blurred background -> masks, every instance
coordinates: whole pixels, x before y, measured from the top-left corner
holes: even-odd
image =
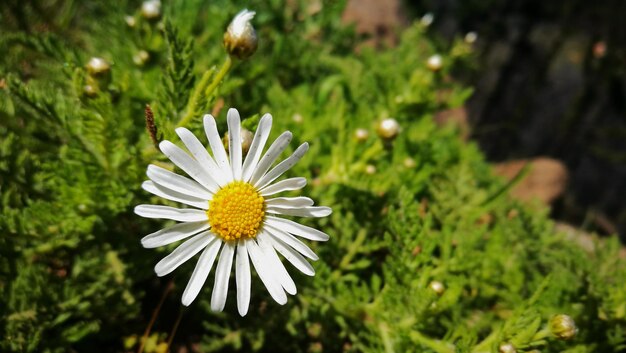
[[[432,23],[429,28],[439,38],[442,49],[458,36],[474,42],[477,57],[472,71],[464,70],[456,73],[455,77],[476,89],[463,109],[447,112],[440,117],[444,120],[452,120],[468,129],[471,138],[477,141],[489,160],[496,163],[496,172],[511,178],[528,162],[532,167],[524,181],[514,190],[514,194],[523,199],[537,198],[552,206],[552,216],[557,219],[602,234],[619,234],[622,242],[626,241],[626,27],[623,19],[626,3],[620,0],[593,2],[578,0],[537,1],[529,0],[473,0],[402,1],[351,0],[344,15],[345,22],[354,22],[358,32],[369,37],[368,45],[383,46],[396,44],[398,30],[419,18]]]

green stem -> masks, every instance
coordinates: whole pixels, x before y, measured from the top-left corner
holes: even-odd
[[[219,71],[213,76],[214,69],[206,71],[200,82],[196,87],[187,107],[187,114],[181,119],[177,125],[178,128],[186,125],[196,115],[197,111],[196,111],[200,101],[204,97],[210,97],[232,67],[232,60],[230,56],[227,56]]]

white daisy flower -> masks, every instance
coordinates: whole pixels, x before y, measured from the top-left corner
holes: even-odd
[[[218,133],[214,116],[204,115],[204,127],[212,152],[211,156],[204,145],[187,129],[179,128],[175,131],[191,154],[167,140],[160,143],[160,149],[173,163],[191,177],[191,179],[151,164],[146,171],[149,179],[142,184],[143,189],[155,195],[190,206],[189,208],[177,208],[159,205],[137,205],[134,211],[138,216],[173,220],[182,222],[147,235],[140,241],[145,248],[155,248],[187,239],[170,254],[156,264],[155,271],[158,276],[165,276],[198,253],[202,252],[182,296],[182,304],[188,306],[196,298],[218,257],[211,301],[211,310],[222,311],[226,301],[231,269],[234,260],[238,311],[243,316],[247,313],[250,299],[251,280],[250,259],[261,280],[274,300],[283,306],[287,301],[286,293],[296,295],[296,286],[279,258],[278,253],[304,274],[314,276],[314,269],[306,259],[317,260],[317,255],[298,238],[319,241],[327,241],[329,235],[280,216],[323,217],[330,215],[332,211],[329,207],[313,206],[313,200],[307,197],[273,197],[280,192],[302,189],[306,184],[306,178],[298,177],[274,181],[300,160],[308,149],[308,143],[301,144],[293,154],[272,168],[273,164],[291,141],[292,135],[288,130],[275,140],[264,154],[262,153],[270,133],[273,118],[267,113],[261,119],[245,160],[242,155],[240,117],[236,109],[229,109],[227,116],[230,155],[227,154]]]

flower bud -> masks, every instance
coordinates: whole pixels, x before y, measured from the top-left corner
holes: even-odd
[[[129,16],[125,16],[124,19],[126,23],[130,28],[134,28],[136,25],[136,20],[134,16],[133,16],[127,15]]]
[[[550,329],[552,333],[559,339],[564,340],[568,340],[574,337],[578,330],[573,319],[567,315],[561,314],[553,317],[550,321]]]
[[[431,12],[424,14],[421,18],[419,22],[424,27],[428,27],[432,24],[434,20],[434,16]]]
[[[97,77],[101,77],[105,76],[109,74],[111,69],[110,65],[105,59],[97,57],[92,57],[87,64],[86,68],[90,76]]]
[[[242,151],[242,155],[246,155],[249,150],[251,146],[254,135],[248,130],[244,128],[241,128],[240,132]],[[228,132],[224,135],[223,139],[223,143],[225,147],[227,152],[229,152],[229,136]]]
[[[359,142],[363,142],[365,141],[369,138],[369,134],[368,130],[361,128],[359,128],[355,130],[354,136],[358,143]]]
[[[399,133],[400,129],[399,123],[395,119],[391,118],[388,118],[381,121],[378,125],[376,130],[379,137],[385,140],[392,140],[396,138]]]
[[[464,38],[465,43],[470,44],[474,44],[478,38],[478,36],[476,32],[471,31],[471,32],[466,33],[465,37]]]
[[[87,97],[92,98],[97,96],[99,91],[98,90],[97,88],[92,85],[88,85],[90,84],[83,86],[83,92]]]
[[[139,50],[133,57],[133,61],[136,65],[140,66],[144,66],[149,60],[150,58],[150,54],[145,50]]]
[[[439,71],[443,66],[443,59],[440,54],[435,54],[431,56],[430,56],[427,61],[427,67],[432,71]]]
[[[512,344],[508,343],[504,344],[501,344],[498,351],[501,353],[515,353],[517,352],[515,348]]]
[[[409,157],[408,157],[404,159],[403,164],[405,167],[410,169],[416,167],[416,163],[415,160]]]
[[[254,16],[256,12],[245,9],[237,14],[228,26],[226,31],[224,34],[224,45],[229,55],[239,59],[245,59],[254,54],[258,46],[258,40],[255,29],[253,27],[250,22]]]
[[[296,113],[292,116],[292,120],[296,123],[299,124],[303,122],[303,118],[304,119],[302,115],[298,113]]]
[[[433,281],[429,284],[429,288],[434,291],[437,295],[442,295],[445,291],[445,287],[443,283],[439,281]]]
[[[141,14],[145,19],[150,20],[158,20],[161,16],[161,0],[149,0],[143,2],[141,8]]]
[[[376,173],[376,167],[374,165],[368,164],[365,168],[365,173],[369,175],[372,175]]]

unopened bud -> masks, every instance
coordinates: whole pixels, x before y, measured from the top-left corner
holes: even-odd
[[[358,128],[357,130],[356,128],[354,135],[357,142],[362,142],[366,141],[369,137],[369,133],[368,130],[362,128]]]
[[[92,57],[86,65],[86,68],[89,74],[90,75],[95,77],[100,76],[105,76],[109,74],[111,69],[110,65],[105,59],[97,57]]]
[[[415,160],[409,157],[408,157],[404,159],[403,164],[406,168],[413,168],[417,165],[416,164]]]
[[[378,124],[377,128],[377,132],[378,136],[385,140],[392,140],[396,138],[400,131],[400,125],[394,118],[388,118],[383,120]]]
[[[445,291],[445,287],[443,283],[439,281],[433,281],[429,284],[429,288],[434,291],[437,295],[442,295]]]
[[[468,44],[474,44],[476,41],[478,37],[477,33],[472,31],[465,34],[464,41]]]
[[[507,343],[499,346],[499,352],[502,353],[515,353],[517,352],[515,348],[512,344],[508,343]]]
[[[375,174],[376,172],[376,167],[374,165],[368,164],[367,166],[366,164],[365,170],[366,174],[371,175]]]
[[[439,71],[443,66],[443,59],[440,54],[435,54],[431,56],[430,56],[427,61],[427,67],[432,71]]]
[[[299,124],[303,122],[303,116],[301,114],[297,113],[295,113],[292,117],[292,119],[294,122]]]
[[[255,12],[244,9],[237,14],[228,26],[226,31],[224,34],[224,45],[229,55],[239,59],[244,59],[249,57],[257,51],[258,44],[258,40],[256,32],[250,22],[255,15]]]
[[[150,58],[150,54],[145,50],[139,50],[133,57],[133,61],[136,65],[141,66],[143,66],[148,62]]]
[[[92,85],[88,85],[90,84],[83,86],[83,92],[85,95],[86,96],[92,98],[97,96],[99,91],[97,88]]]
[[[568,340],[574,337],[578,330],[573,319],[567,315],[561,314],[557,315],[550,320],[550,329],[552,333],[558,338],[564,340]]]
[[[419,21],[422,26],[427,27],[428,27],[433,23],[434,19],[434,15],[431,13],[426,13],[421,17],[420,21]]]
[[[125,16],[124,19],[127,25],[132,28],[136,26],[136,20],[134,16],[127,15],[129,16]]]
[[[150,20],[158,20],[161,16],[161,0],[149,0],[143,2],[141,8],[141,14],[145,19]]]
[[[246,155],[249,150],[251,146],[254,135],[248,130],[244,128],[241,128],[240,133],[242,152],[243,155]],[[223,142],[227,152],[229,152],[229,134],[228,132],[224,135]]]

